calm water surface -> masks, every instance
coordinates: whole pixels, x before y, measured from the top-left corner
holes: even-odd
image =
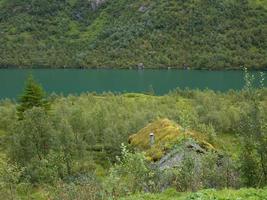
[[[116,92],[146,92],[152,86],[156,94],[159,95],[165,94],[178,87],[180,88],[203,89],[207,88],[219,91],[226,91],[230,89],[239,90],[244,86],[243,71],[224,71],[172,70],[113,70],[92,70],[70,69],[36,69],[32,70],[20,69],[0,69],[0,98],[17,98],[22,91],[28,74],[32,73],[36,79],[40,82],[48,93],[52,93],[53,92],[66,95],[71,94],[79,94],[83,92],[92,92],[94,91],[100,93],[109,91]],[[259,72],[251,72],[257,77],[259,77]],[[267,82],[265,79],[265,86],[267,86]],[[266,71],[264,76],[267,76]]]

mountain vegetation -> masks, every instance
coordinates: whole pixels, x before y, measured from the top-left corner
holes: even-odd
[[[175,192],[174,190],[168,190],[161,194],[147,194],[137,195],[125,198],[119,199],[122,200],[235,200],[239,199],[243,200],[247,199],[260,200],[266,200],[267,193],[267,190],[246,189],[242,189],[237,191],[227,189],[229,190],[214,191],[216,190],[205,190],[194,193],[183,193],[183,194]]]
[[[179,68],[237,69],[243,66],[252,69],[267,69],[267,0],[167,0],[52,0],[0,0],[0,66],[5,67],[72,67],[93,68],[97,67],[132,68],[138,65],[153,68],[166,68],[170,67]]]
[[[245,80],[247,85],[242,91],[229,91],[225,93],[216,92],[209,90],[202,91],[196,90],[175,90],[164,96],[156,96],[144,94],[118,94],[108,93],[98,94],[90,93],[77,96],[70,95],[66,97],[58,95],[45,96],[41,87],[32,77],[28,79],[21,101],[1,100],[0,105],[0,195],[3,199],[33,199],[42,200],[53,199],[76,200],[137,199],[229,199],[266,199],[267,173],[267,91],[264,87],[257,89],[252,87],[253,77],[246,72]],[[175,166],[160,168],[155,162],[163,156],[174,151],[183,156]],[[205,144],[205,151],[191,151],[192,144]],[[148,134],[152,130],[155,134],[155,142],[152,146],[148,145]],[[150,159],[151,155],[157,155],[158,151],[162,154],[156,159]],[[188,145],[188,140],[196,139]],[[240,189],[242,188],[258,188],[256,189]]]

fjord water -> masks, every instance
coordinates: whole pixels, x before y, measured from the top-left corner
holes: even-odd
[[[95,92],[99,93],[111,91],[112,92],[144,92],[149,91],[152,87],[156,95],[163,95],[176,88],[204,89],[208,88],[218,91],[226,91],[232,89],[239,90],[244,86],[243,71],[217,71],[195,70],[152,70],[148,69],[144,70],[121,70],[93,69],[89,70],[75,69],[36,69],[32,70],[28,69],[0,69],[0,98],[17,98],[22,91],[28,75],[32,74],[37,81],[40,82],[47,92],[50,93],[54,92],[60,94],[66,95],[71,94],[79,94],[85,92]],[[259,72],[252,72],[256,78],[259,77]],[[265,86],[267,86],[267,82],[265,79]],[[267,74],[265,71],[265,77]]]

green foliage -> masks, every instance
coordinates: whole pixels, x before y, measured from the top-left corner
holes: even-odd
[[[69,175],[73,173],[72,172],[74,165],[74,159],[78,152],[77,149],[78,149],[77,146],[78,145],[75,140],[75,135],[73,132],[72,128],[68,122],[65,120],[63,119],[59,122],[59,126],[57,130],[58,131],[57,138],[58,136],[57,145],[56,151],[61,153],[59,155],[60,161],[64,161],[67,170],[67,174]],[[61,177],[64,177],[66,174],[63,172],[61,172]]]
[[[26,168],[23,177],[33,183],[52,183],[59,179],[72,175],[81,171],[81,166],[78,170],[74,171],[74,167],[75,160],[84,155],[80,148],[80,143],[76,139],[71,127],[68,122],[61,119],[55,127],[53,123],[43,108],[35,107],[24,112],[24,118],[15,124],[13,133],[9,140],[8,153],[12,160],[18,163],[21,166]],[[79,165],[83,166],[82,161]]]
[[[266,199],[266,190],[245,189],[244,189],[242,189],[238,191],[224,190],[223,191],[207,190],[203,191],[188,195],[185,199],[188,200],[194,200],[201,199],[205,200],[214,199],[218,200],[223,199],[235,200],[236,199],[253,199],[257,200]]]
[[[124,68],[133,67],[142,62],[146,67],[157,68],[177,67],[182,68],[235,69],[245,65],[249,68],[260,69],[266,68],[267,60],[266,20],[267,16],[266,7],[266,1],[262,0],[253,1],[249,0],[240,1],[236,0],[226,1],[215,0],[211,1],[207,0],[199,1],[194,0],[182,1],[173,0],[165,1],[124,0],[108,1],[96,9],[92,9],[92,1],[78,0],[60,1],[30,0],[20,1],[14,0],[10,1],[2,0],[0,4],[0,52],[0,65],[15,66],[26,66],[69,67],[111,67]]]
[[[138,153],[134,154],[129,152],[126,147],[122,143],[122,154],[121,158],[118,158],[118,164],[111,168],[110,174],[106,181],[105,186],[107,193],[115,199],[119,197],[142,191],[144,190],[148,182],[149,174],[149,169],[145,159],[144,155]]]
[[[8,100],[0,102],[0,129],[6,131],[10,130],[11,126],[15,121],[17,113],[15,104],[12,102]]]
[[[198,176],[197,166],[198,161],[196,161],[197,158],[198,157],[193,154],[190,153],[185,155],[180,167],[178,169],[175,176],[175,182],[176,188],[180,191],[188,191],[192,190],[196,192],[197,188],[202,187],[198,184],[201,184],[200,177],[201,176]]]
[[[89,175],[75,179],[72,183],[60,182],[58,183],[55,188],[50,188],[50,193],[49,197],[54,200],[63,200],[61,199],[68,200],[106,200],[107,198],[106,194],[105,194],[101,184],[99,180],[92,174],[93,175]]]
[[[168,185],[168,186],[176,189],[176,191],[183,192],[192,191],[196,191],[207,188],[214,188],[218,189],[235,187],[239,184],[239,179],[238,175],[237,164],[228,155],[224,154],[224,155],[213,152],[207,152],[202,155],[195,152],[186,151],[186,147],[183,147],[183,158],[181,162],[178,166],[174,168],[170,168],[164,171],[161,171],[163,177],[165,177],[166,181],[163,185]]]
[[[42,199],[111,199],[141,192],[160,192],[168,188],[172,187],[180,191],[195,191],[200,189],[213,188],[220,189],[226,187],[239,188],[245,186],[265,187],[266,183],[265,179],[266,167],[266,147],[267,95],[266,88],[260,89],[248,89],[241,91],[231,91],[224,93],[210,91],[188,90],[176,90],[164,96],[155,96],[140,94],[119,94],[105,93],[100,95],[90,94],[83,94],[79,96],[70,95],[66,97],[54,95],[51,99],[51,109],[49,113],[43,106],[35,106],[25,110],[22,119],[18,120],[16,116],[16,103],[8,100],[0,101],[0,118],[1,146],[1,152],[11,159],[4,159],[11,169],[15,165],[19,172],[12,191],[15,196],[35,196]],[[215,146],[216,152],[201,155],[195,154],[189,155],[178,168],[163,171],[154,168],[144,159],[144,155],[124,148],[121,153],[120,143],[127,143],[129,136],[137,132],[151,122],[166,118],[178,123],[182,124],[184,128],[203,132],[203,139]],[[171,192],[160,194],[150,194],[134,196],[131,198],[148,199],[167,199],[182,197],[190,194]],[[261,197],[257,190],[249,190],[249,192],[240,191],[229,191],[233,195],[240,196],[245,199],[246,195],[252,198],[256,195]],[[231,198],[220,191],[216,192],[207,191],[217,198]],[[9,183],[3,182],[3,194],[10,194]],[[265,190],[259,190],[264,194]],[[115,158],[119,156],[119,161]],[[191,198],[195,198],[193,193]]]
[[[244,189],[236,190],[226,189],[217,191],[215,190],[210,189],[208,190],[204,190],[194,193],[178,193],[173,190],[168,190],[160,194],[142,194],[119,199],[122,200],[236,200],[238,199],[243,200],[247,199],[256,200],[265,200],[266,198],[267,193],[267,189]]]
[[[42,160],[49,152],[51,148],[53,141],[53,129],[48,117],[45,112],[42,108],[36,108],[26,111],[24,115],[24,119],[17,123],[13,134],[11,139],[10,150],[11,157],[19,163],[25,165],[33,159],[37,159]]]
[[[246,114],[242,116],[239,127],[238,131],[242,136],[242,152],[240,155],[241,169],[243,180],[246,186],[254,187],[258,186],[265,185],[267,180],[267,168],[266,164],[267,160],[266,154],[267,156],[266,140],[267,136],[266,125],[266,118],[264,112],[265,107],[263,107],[261,103],[262,95],[256,90],[252,87],[254,79],[245,69],[245,78],[246,86],[244,89],[249,102],[250,100],[250,105]]]
[[[34,80],[31,74],[27,80],[24,91],[19,100],[20,104],[17,109],[19,118],[22,119],[25,111],[30,109],[34,107],[41,107],[47,110],[49,106],[47,101],[45,99],[45,93],[41,86],[36,82]]]
[[[17,188],[19,184],[19,180],[21,175],[23,171],[18,166],[10,164],[4,161],[1,154],[0,163],[0,192],[1,198],[9,199],[13,200],[17,194]]]

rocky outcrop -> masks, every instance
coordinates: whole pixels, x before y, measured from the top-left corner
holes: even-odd
[[[195,153],[195,155],[199,155],[194,157],[196,162],[198,162],[199,159],[201,154],[205,154],[206,152],[206,150],[199,145],[196,141],[192,140],[188,140],[185,142],[179,147],[181,148],[175,148],[162,157],[157,163],[156,161],[156,166],[158,166],[160,170],[164,170],[170,168],[179,167],[184,158],[185,154],[187,154],[191,152],[192,154]]]

